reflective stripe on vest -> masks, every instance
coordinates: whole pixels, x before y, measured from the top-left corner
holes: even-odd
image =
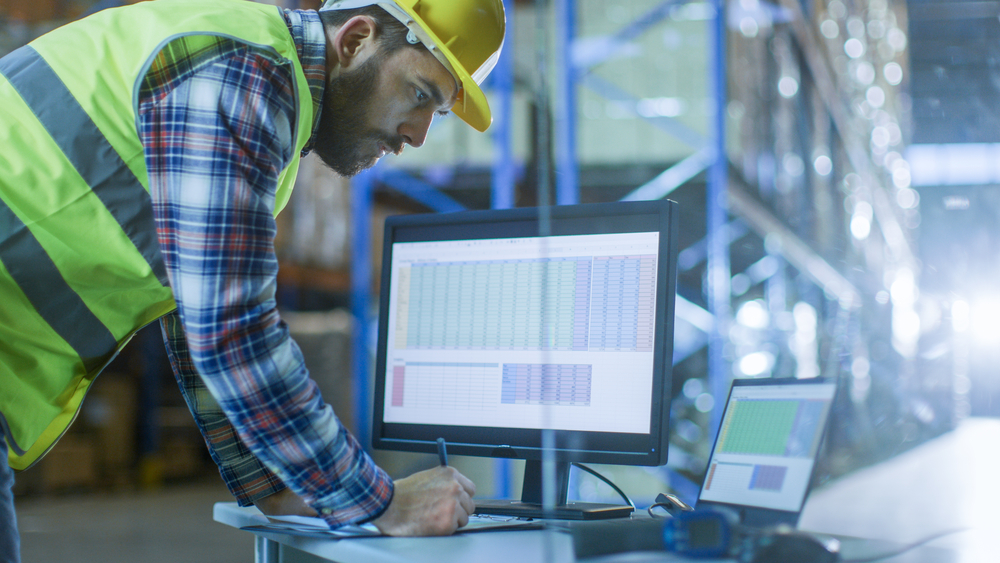
[[[290,67],[294,73],[298,113],[293,160],[279,178],[275,215],[288,199],[301,153],[312,129],[312,99],[285,22],[277,8],[241,1],[223,0],[161,0],[103,12],[56,30],[0,60],[0,146],[6,147],[0,157],[0,428],[7,438],[9,464],[23,470],[42,456],[69,426],[94,378],[137,330],[175,307],[159,251],[142,148],[136,128],[137,91],[153,59],[165,45],[181,37],[229,38],[269,52],[277,63]]]
[[[50,66],[29,44],[0,59],[0,73],[6,77],[32,110],[69,160],[119,224],[163,285],[169,285],[156,237],[151,202],[145,189]]]

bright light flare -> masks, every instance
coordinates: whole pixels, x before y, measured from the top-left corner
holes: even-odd
[[[846,41],[844,45],[844,50],[847,55],[853,59],[857,59],[864,55],[865,47],[863,43],[858,38],[851,38]]]
[[[1000,343],[1000,298],[986,298],[975,302],[969,311],[969,325],[971,336],[976,343],[985,346],[994,346]]]
[[[858,240],[865,240],[870,235],[874,210],[869,202],[863,201],[858,201],[855,205],[850,224],[850,229],[853,237]]]
[[[957,300],[952,303],[951,311],[952,327],[955,332],[962,333],[968,331],[969,327],[970,310],[968,302],[961,300]]]
[[[903,69],[897,62],[890,62],[885,65],[883,69],[883,74],[890,85],[898,85],[902,82],[903,76]]]
[[[770,316],[766,308],[761,300],[753,300],[745,303],[737,310],[736,321],[741,324],[750,328],[759,329],[763,329],[768,327],[770,320]]]
[[[778,87],[779,93],[784,97],[789,99],[795,96],[799,90],[799,82],[794,78],[790,76],[784,76],[779,80]]]
[[[739,360],[739,370],[745,375],[752,377],[760,376],[770,371],[774,364],[775,359],[773,355],[765,351],[761,351],[748,354]]]
[[[850,229],[853,237],[858,240],[866,240],[871,231],[871,220],[861,215],[856,214],[851,217]]]

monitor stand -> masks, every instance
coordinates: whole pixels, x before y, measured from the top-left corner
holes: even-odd
[[[575,502],[567,502],[568,493],[570,462],[556,462],[556,503],[552,510],[545,510],[542,505],[542,461],[527,460],[525,466],[525,472],[521,500],[492,500],[476,499],[476,514],[487,515],[509,516],[523,518],[542,518],[572,520],[596,520],[629,517],[634,510],[628,505]]]

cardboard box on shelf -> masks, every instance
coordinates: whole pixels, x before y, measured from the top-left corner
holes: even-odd
[[[108,372],[98,376],[84,403],[80,419],[76,424],[83,424],[92,435],[97,449],[97,458],[101,479],[104,485],[119,488],[130,486],[134,480],[133,472],[136,453],[137,400],[137,384],[134,377],[124,373]]]
[[[76,490],[92,490],[99,485],[97,448],[92,437],[85,434],[67,433],[53,448],[48,454],[33,467],[17,476],[17,481],[23,481],[21,492],[40,493],[66,492]]]

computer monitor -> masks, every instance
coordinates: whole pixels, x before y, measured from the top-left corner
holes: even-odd
[[[733,382],[699,496],[697,508],[724,508],[736,513],[742,523],[753,526],[796,525],[809,490],[837,388],[835,380],[827,378],[779,379],[738,379]]]
[[[477,513],[592,520],[630,514],[631,507],[567,502],[569,462],[654,466],[667,463],[678,220],[676,203],[666,200],[397,216],[386,219],[374,394],[373,445],[380,449],[433,452],[439,437],[446,439],[449,453],[527,460],[521,500],[477,501]],[[556,512],[542,510],[543,429],[550,429],[556,472]]]

